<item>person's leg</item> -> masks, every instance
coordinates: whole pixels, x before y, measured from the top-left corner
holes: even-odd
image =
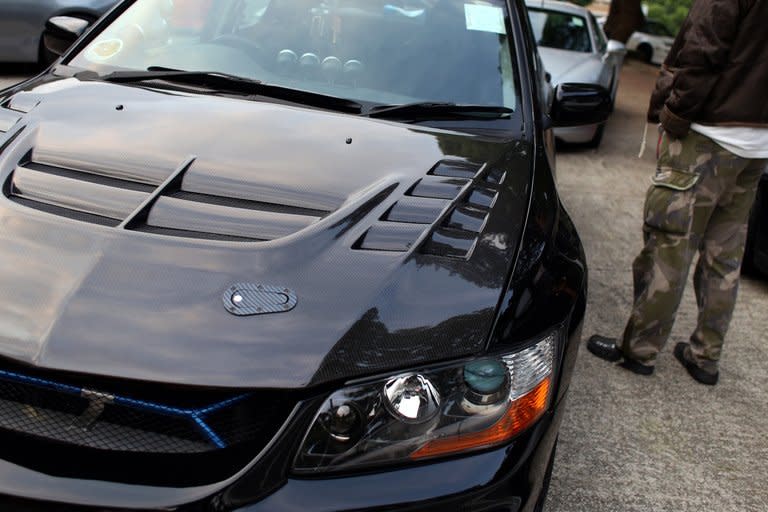
[[[692,204],[694,194],[691,190],[674,192],[654,185],[648,193],[646,199],[646,218],[657,216],[653,212],[668,213],[675,218],[677,229],[672,229],[672,224],[666,223],[664,227],[654,224],[644,226],[644,247],[632,264],[633,276],[634,300],[632,310],[620,341],[620,349],[625,357],[646,365],[654,365],[656,357],[666,341],[672,328],[684,288],[694,251],[688,230],[693,213]],[[667,200],[671,196],[677,196],[677,200]],[[665,210],[664,204],[670,204],[669,210]]]
[[[766,166],[765,160],[753,160],[746,163],[723,193],[708,223],[699,248],[700,255],[694,276],[694,283],[699,311],[698,323],[684,356],[706,372],[716,375],[725,335],[728,329],[736,301],[741,264],[746,238],[748,218],[754,199],[758,182]]]
[[[669,337],[683,292],[696,245],[717,203],[722,185],[717,169],[721,162],[722,149],[707,138],[693,132],[683,139],[671,141],[665,138],[661,146],[657,173],[647,194],[644,211],[644,247],[633,263],[634,289],[634,301],[632,310],[619,346],[624,357],[650,366],[654,365],[657,356]]]

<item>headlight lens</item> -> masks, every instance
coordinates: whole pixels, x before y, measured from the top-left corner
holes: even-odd
[[[468,361],[439,369],[400,374],[392,377],[351,386],[334,393],[322,405],[305,438],[294,462],[294,471],[298,473],[345,470],[449,455],[494,446],[506,442],[533,424],[548,408],[552,387],[552,377],[557,333],[553,332],[529,347],[518,352]]]

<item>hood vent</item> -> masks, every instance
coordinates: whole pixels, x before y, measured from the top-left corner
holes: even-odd
[[[421,248],[422,253],[455,258],[469,258],[498,195],[498,190],[505,178],[504,172],[464,161],[445,160],[438,163],[417,183],[374,224],[356,244],[355,249],[396,252],[406,252],[423,241]]]
[[[29,112],[40,103],[39,97],[21,94],[16,96],[11,100],[7,101],[0,106],[0,147],[2,147],[2,134],[10,132],[15,125],[21,120],[24,114]]]
[[[116,226],[136,209],[150,194],[152,187],[144,187],[140,184],[37,163],[30,161],[17,166],[6,189],[6,195],[22,204],[45,211],[80,220],[90,221],[98,224]]]
[[[41,103],[41,96],[33,93],[22,92],[15,95],[4,105],[11,110],[25,114],[30,112]]]
[[[330,213],[323,210],[262,202],[255,200],[219,196],[194,192],[184,189],[184,175],[196,162],[192,157],[172,173],[159,186],[117,177],[115,172],[74,169],[34,161],[34,153],[30,152],[24,160],[18,164],[4,188],[5,195],[17,203],[53,214],[91,223],[169,236],[235,241],[266,241],[285,237],[309,226]]]
[[[11,130],[14,125],[20,120],[22,116],[15,112],[0,107],[0,133],[5,133]]]

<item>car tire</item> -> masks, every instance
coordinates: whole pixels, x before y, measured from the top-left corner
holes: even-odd
[[[653,54],[653,49],[648,43],[644,43],[638,46],[637,51],[643,61],[650,63],[652,62]]]
[[[754,212],[750,215],[750,219],[748,225],[748,231],[741,268],[741,273],[745,275],[753,276],[759,273],[755,263],[754,256],[755,258],[754,249],[755,243],[754,234],[757,230],[756,221],[756,216]]]
[[[541,491],[533,512],[543,512],[551,482],[558,442],[556,439],[555,441],[546,470],[544,479]]]
[[[605,127],[605,123],[601,123],[598,127],[592,139],[586,143],[585,142],[585,147],[592,149],[598,149],[602,141],[604,135]]]

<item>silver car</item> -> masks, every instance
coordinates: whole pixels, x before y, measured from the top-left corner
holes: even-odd
[[[622,44],[615,41],[608,42],[603,31],[592,14],[585,8],[569,3],[547,0],[527,1],[530,20],[544,66],[550,75],[553,86],[565,82],[598,84],[610,91],[614,102],[618,86],[620,70],[626,50]],[[563,142],[585,144],[597,148],[602,140],[604,124],[555,129],[555,136]]]
[[[91,23],[116,4],[118,0],[0,0],[0,62],[46,63],[54,58],[47,52],[42,42],[42,36],[47,21],[54,17],[61,16],[69,16],[81,19]]]

